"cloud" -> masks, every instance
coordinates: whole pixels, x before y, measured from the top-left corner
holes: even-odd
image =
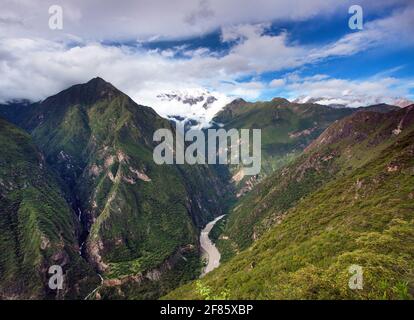
[[[210,6],[210,2],[207,0],[200,0],[199,3],[199,7],[195,10],[185,17],[184,21],[190,24],[191,25],[196,25],[198,21],[208,19],[215,16],[215,11],[212,10]]]
[[[87,0],[56,0],[52,2],[44,0],[35,1],[19,0],[2,0],[2,11],[0,15],[0,21],[6,21],[10,26],[0,29],[0,36],[4,35],[19,37],[41,37],[55,40],[60,39],[66,34],[74,35],[87,41],[118,40],[132,40],[136,39],[147,40],[152,37],[157,36],[164,39],[192,37],[219,29],[225,26],[265,21],[303,19],[319,13],[330,12],[338,9],[338,3],[322,0],[314,0],[311,5],[308,0],[296,0],[294,7],[290,0],[258,0],[254,1],[246,0],[203,0],[199,1],[189,0],[122,0]],[[64,31],[59,33],[48,30],[48,8],[52,4],[63,6],[64,22]],[[15,21],[5,18],[14,16],[21,17],[24,23],[19,27],[11,26]]]
[[[342,104],[351,107],[357,107],[371,105],[381,103],[393,103],[398,99],[402,97],[410,97],[410,90],[414,89],[414,79],[399,79],[391,77],[379,77],[375,75],[366,79],[358,80],[352,80],[333,78],[326,75],[317,75],[311,77],[297,78],[288,82],[284,88],[287,95],[292,99],[298,98],[298,101],[305,102],[317,98],[319,103],[324,104]]]
[[[271,21],[275,19],[294,20],[307,18],[341,9],[348,1],[341,1],[341,5],[332,1],[312,1],[296,0],[294,7],[290,1],[272,1],[258,0],[235,4],[234,0],[224,1],[189,1],[179,0],[158,2],[146,0],[134,1],[74,1],[62,3],[65,12],[65,33],[58,33],[47,30],[47,1],[35,5],[30,1],[6,1],[0,16],[0,22],[5,26],[0,31],[0,101],[24,98],[35,100],[42,99],[73,84],[84,82],[95,76],[100,76],[111,82],[139,103],[152,106],[157,110],[157,94],[172,90],[184,90],[188,88],[206,88],[221,95],[255,100],[271,89],[288,89],[290,95],[310,94],[315,95],[344,96],[337,88],[348,88],[353,94],[362,95],[362,89],[371,90],[374,95],[382,91],[400,95],[407,94],[407,89],[400,86],[397,79],[385,76],[389,82],[369,80],[359,88],[356,82],[330,78],[326,75],[316,75],[311,79],[302,79],[299,74],[292,73],[283,79],[275,79],[267,85],[258,80],[263,73],[297,68],[329,58],[353,54],[374,47],[381,47],[402,39],[407,44],[411,44],[413,37],[409,27],[413,12],[413,7],[394,12],[390,16],[368,22],[363,31],[351,33],[331,43],[320,46],[303,45],[289,42],[289,35],[286,31],[274,35],[267,32]],[[222,41],[230,47],[225,53],[206,48],[189,49],[185,45],[162,49],[145,50],[139,42],[134,46],[103,44],[105,39],[141,38],[156,41],[167,38],[192,36],[220,27]],[[394,1],[379,0],[374,2],[362,1],[368,6],[374,6],[379,10]],[[30,12],[30,17],[24,16],[23,11]]]
[[[92,43],[85,46],[66,47],[65,45],[39,39],[1,39],[0,44],[0,55],[2,59],[0,66],[0,72],[3,76],[0,80],[1,102],[18,98],[26,98],[32,100],[42,99],[63,89],[72,84],[84,82],[98,75],[106,79],[128,94],[138,102],[145,104],[150,104],[158,93],[174,89],[181,89],[191,88],[195,86],[219,89],[229,95],[249,97],[257,97],[264,85],[258,82],[238,82],[234,80],[229,69],[225,72],[219,72],[223,65],[220,59],[195,55],[193,59],[171,59],[171,54],[165,54],[165,51],[154,51],[150,52],[123,47],[104,46],[98,43]]]
[[[30,1],[24,0],[2,0],[2,9],[0,13],[0,21],[6,22],[0,30],[0,36],[21,37],[40,37],[48,39],[61,41],[70,35],[89,41],[118,40],[146,40],[156,37],[160,39],[178,39],[193,37],[233,25],[280,21],[293,21],[304,20],[317,16],[322,16],[334,13],[348,15],[348,7],[354,3],[350,0],[276,0],[202,0],[198,1],[190,0],[121,0],[87,0],[55,0],[51,2],[47,0]],[[58,32],[49,30],[47,22],[49,18],[48,9],[51,4],[62,5],[64,17],[64,31]],[[408,3],[408,0],[359,0],[358,4],[371,13],[380,12],[391,6]],[[18,27],[15,23],[15,17],[22,21]]]
[[[286,46],[286,34],[274,36],[262,35],[264,28],[255,26],[248,27],[257,30],[235,44],[227,54],[219,56],[207,49],[199,49],[186,53],[188,58],[181,59],[175,57],[177,52],[182,52],[184,48],[146,51],[140,47],[114,46],[93,42],[85,45],[69,46],[65,44],[38,38],[0,38],[0,55],[2,59],[0,66],[0,72],[3,76],[0,82],[0,100],[4,101],[16,98],[25,98],[33,100],[42,99],[72,84],[86,81],[98,74],[120,88],[139,102],[144,103],[150,102],[145,96],[152,92],[198,86],[221,91],[228,95],[240,95],[247,98],[259,97],[263,85],[258,82],[241,82],[237,80],[239,77],[294,65],[301,48]],[[241,29],[248,29],[242,25]]]
[[[401,10],[396,11],[389,16],[381,19],[377,19],[364,24],[364,29],[361,31],[349,33],[337,41],[327,45],[322,48],[313,49],[308,56],[309,61],[315,61],[333,56],[349,56],[365,50],[383,45],[412,46],[414,43],[414,36],[412,30],[412,26],[414,19],[414,6],[409,6]]]

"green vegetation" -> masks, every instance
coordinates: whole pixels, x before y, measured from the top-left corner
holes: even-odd
[[[223,232],[226,225],[227,217],[223,217],[223,218],[216,222],[209,234],[209,238],[211,239],[213,243],[216,243],[219,239],[220,236]]]
[[[102,79],[96,78],[85,84],[74,86],[27,109],[27,116],[19,117],[8,114],[20,126],[30,132],[35,142],[45,157],[46,163],[55,172],[65,197],[72,207],[82,212],[82,226],[63,224],[63,231],[80,234],[83,228],[83,234],[89,233],[84,246],[84,253],[90,264],[102,274],[105,279],[119,280],[131,276],[136,276],[160,267],[178,250],[189,245],[196,247],[198,243],[198,230],[207,222],[224,211],[226,199],[232,196],[224,176],[220,175],[216,170],[207,166],[182,166],[156,165],[152,159],[153,133],[160,128],[174,129],[168,121],[159,117],[151,108],[137,105],[130,98]],[[33,223],[30,211],[24,212],[27,223]],[[33,250],[39,247],[39,242],[32,241]],[[199,269],[184,273],[193,274]]]
[[[201,296],[203,300],[228,300],[230,295],[228,290],[223,290],[220,294],[216,295],[213,295],[210,288],[207,286],[203,285],[203,283],[199,280],[194,283],[196,283],[197,293]]]
[[[151,273],[154,275],[145,274],[140,277],[136,277],[130,281],[124,281],[123,283],[115,285],[105,285],[100,287],[97,293],[100,299],[126,299],[130,300],[135,299],[155,299],[188,282],[199,277],[202,267],[197,250],[194,248],[178,254],[175,258],[173,269],[163,268],[159,269],[159,278],[157,275],[157,271]]]
[[[222,234],[227,240],[218,240],[218,246],[225,258],[249,247],[254,240],[259,238],[269,227],[282,221],[287,210],[295,206],[298,201],[316,190],[333,179],[347,175],[355,169],[363,166],[383,153],[385,149],[410,131],[406,130],[399,136],[392,133],[402,119],[407,118],[405,109],[400,111],[387,114],[368,112],[359,112],[334,124],[325,131],[319,138],[314,141],[298,159],[277,171],[258,185],[253,190],[234,205]]]
[[[321,184],[319,188],[308,193],[297,200],[295,205],[274,215],[275,219],[253,244],[203,278],[203,286],[208,287],[212,296],[228,289],[231,299],[412,299],[414,294],[414,189],[414,124],[413,107],[382,116],[372,113],[359,113],[334,125],[316,140],[301,160],[288,170],[297,169],[315,156],[325,160],[326,152],[339,151],[332,163],[336,163],[335,176]],[[202,298],[199,293],[197,283],[193,282],[174,291],[165,297],[185,299]],[[352,264],[363,267],[363,290],[353,290],[347,285],[350,277],[349,268]],[[279,192],[262,194],[262,205],[278,203]],[[401,122],[403,130],[398,134],[393,131]],[[365,152],[353,153],[353,148],[365,148]],[[269,207],[268,217],[273,215],[273,208]],[[265,184],[271,184],[271,177]]]
[[[47,272],[51,265],[62,265],[66,276],[66,281],[62,296],[67,298],[80,296],[96,283],[94,272],[77,254],[77,239],[79,227],[74,214],[67,204],[54,177],[50,172],[40,153],[34,145],[29,135],[0,118],[0,146],[2,151],[0,158],[0,298],[24,297],[29,298],[54,297],[57,293],[46,289],[49,276]]]
[[[354,110],[347,108],[342,108],[336,109],[324,106],[311,104],[300,104],[290,103],[287,99],[276,98],[270,101],[264,102],[250,103],[240,99],[234,101],[225,107],[214,119],[217,123],[224,123],[224,128],[251,129],[261,129],[262,139],[262,166],[261,177],[264,177],[294,160],[303,150],[308,145],[324,131],[329,125],[335,121],[353,113]],[[239,184],[239,188],[243,188],[245,179]],[[233,174],[238,170],[237,166],[232,169]]]
[[[130,98],[99,77],[84,84],[74,86],[37,104],[18,104],[12,111],[0,105],[0,113],[26,131],[0,119],[0,146],[4,152],[0,155],[0,298],[84,298],[98,286],[93,299],[153,299],[161,297],[195,299],[412,299],[414,291],[414,108],[410,107],[385,114],[333,108],[310,104],[295,104],[283,99],[254,103],[236,100],[214,118],[226,128],[262,128],[263,168],[261,175],[236,182],[237,202],[233,197],[234,186],[229,181],[239,168],[222,166],[156,165],[152,160],[153,132],[160,128],[174,129],[171,123],[159,117],[152,109],[135,104]],[[198,232],[207,222],[224,213],[229,214],[216,224],[209,235],[220,249],[222,266],[197,281],[203,266],[198,249]],[[65,287],[58,295],[47,288],[48,265],[62,264],[65,275]],[[351,290],[348,286],[350,265],[363,267],[363,290]],[[374,106],[372,110],[394,110],[391,106]],[[79,242],[84,242],[82,258],[79,254]],[[105,281],[101,285],[96,272],[101,273]]]

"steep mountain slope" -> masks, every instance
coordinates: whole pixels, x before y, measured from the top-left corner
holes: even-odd
[[[72,206],[78,214],[84,226],[84,242],[82,253],[107,280],[98,292],[101,296],[108,297],[125,295],[119,286],[128,283],[129,297],[142,298],[140,285],[148,279],[157,280],[166,272],[175,268],[176,256],[198,256],[198,228],[217,215],[222,213],[222,195],[226,195],[227,191],[222,182],[213,171],[206,166],[192,166],[158,165],[154,163],[152,152],[155,145],[152,140],[154,131],[160,128],[174,129],[168,121],[159,117],[151,108],[137,105],[130,98],[102,79],[96,78],[85,84],[76,85],[51,97],[31,108],[29,117],[18,124],[31,132],[34,140],[44,152],[46,160],[59,174],[65,187]],[[194,273],[194,265],[188,265],[186,272]],[[130,286],[136,286],[137,294],[131,291]],[[116,286],[118,290],[107,289]]]
[[[317,139],[311,143],[297,160],[276,172],[262,183],[238,203],[228,218],[223,235],[230,238],[226,241],[220,240],[218,244],[225,253],[225,257],[233,253],[246,248],[266,230],[272,225],[280,222],[285,211],[292,207],[303,197],[309,194],[336,177],[345,175],[356,168],[363,166],[369,161],[380,154],[399,133],[400,128],[411,121],[411,108],[407,108],[385,114],[379,113],[360,111],[332,125]]]
[[[242,252],[205,277],[202,282],[189,284],[171,293],[169,298],[202,298],[207,287],[211,296],[219,296],[224,292],[232,299],[359,299],[386,299],[413,298],[414,291],[414,105],[404,109],[386,114],[366,112],[357,113],[332,125],[306,150],[306,154],[290,166],[269,178],[251,201],[257,205],[252,209],[274,221],[269,228],[250,248]],[[353,265],[361,266],[363,271],[363,289],[351,290],[348,285],[350,277],[349,268]],[[281,199],[289,199],[291,193],[297,193],[295,204],[280,208]],[[282,179],[288,174],[292,188],[287,193],[279,188],[280,183],[290,184]],[[305,192],[308,177],[314,177],[314,182],[320,186]],[[325,179],[325,175],[334,177]]]
[[[271,173],[291,161],[299,155],[307,145],[317,137],[333,122],[353,113],[355,110],[347,108],[336,109],[325,106],[310,104],[303,104],[291,103],[287,100],[282,98],[275,98],[268,102],[264,102],[250,103],[240,99],[235,100],[224,108],[214,119],[215,122],[223,124],[226,129],[236,128],[237,129],[261,129],[262,141],[262,169],[259,179]],[[242,179],[238,167],[232,167],[232,172],[240,190],[239,195],[240,195],[251,189],[252,185],[256,182],[256,177],[247,178]]]
[[[383,113],[387,113],[391,111],[396,111],[400,109],[400,107],[395,105],[391,105],[383,103],[381,104],[372,105],[364,107],[360,107],[355,110],[360,111],[369,111]]]
[[[5,119],[12,123],[17,124],[25,123],[31,116],[31,110],[39,103],[33,103],[27,100],[23,100],[21,101],[13,101],[9,103],[5,104],[0,104],[0,117]]]
[[[67,204],[53,174],[49,170],[43,156],[33,143],[30,136],[6,121],[0,119],[0,146],[2,151],[0,155],[0,298],[4,299],[25,298],[83,298],[98,282],[98,278],[93,271],[79,255],[78,237],[80,232],[80,225],[73,211]],[[58,292],[48,289],[49,276],[48,271],[53,264],[62,266],[65,276],[63,284],[63,289]]]

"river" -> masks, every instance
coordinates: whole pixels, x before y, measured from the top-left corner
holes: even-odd
[[[209,222],[201,232],[200,237],[200,244],[202,251],[203,257],[207,259],[208,263],[203,271],[201,276],[203,276],[214,269],[218,267],[220,263],[220,257],[221,257],[220,253],[209,237],[209,233],[217,222],[225,216],[225,214],[214,219],[213,221]]]
[[[201,232],[200,237],[200,244],[202,251],[202,256],[207,259],[208,263],[204,269],[202,273],[201,277],[219,266],[220,262],[220,257],[221,257],[220,253],[209,237],[209,233],[217,222],[225,216],[225,214],[214,219],[213,221],[209,222]],[[99,288],[103,283],[104,280],[98,272],[97,276],[98,275],[101,281],[100,285],[99,285],[85,297],[85,300],[88,300]],[[81,245],[80,255],[82,253],[82,249],[84,242]]]

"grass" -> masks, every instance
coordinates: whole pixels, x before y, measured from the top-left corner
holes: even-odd
[[[370,149],[358,154],[358,165],[335,176],[296,201],[294,205],[284,211],[282,220],[269,226],[257,240],[201,280],[201,285],[209,289],[209,294],[215,296],[224,291],[229,293],[229,299],[412,299],[414,294],[414,189],[414,131],[406,125],[404,133],[398,136],[389,136],[371,147],[383,149],[363,160],[364,155],[370,154]],[[192,282],[168,294],[165,298],[182,299],[205,299],[199,289],[200,283]],[[363,271],[363,290],[351,290],[348,284],[351,275],[348,268],[353,265],[361,266]],[[265,200],[273,204],[280,193],[265,193]],[[369,141],[388,130],[383,128],[368,136]],[[398,170],[389,171],[390,164],[396,165]],[[275,209],[270,204],[269,215]],[[274,187],[270,181],[268,191]],[[318,148],[319,155],[324,155]],[[266,190],[265,182],[262,190]],[[386,118],[393,120],[391,115]]]
[[[55,264],[62,264],[67,257],[72,256],[71,264],[65,267],[67,284],[73,284],[65,287],[63,296],[70,297],[76,297],[91,286],[94,281],[94,275],[92,269],[77,255],[77,233],[79,229],[75,216],[65,199],[54,176],[43,160],[40,152],[35,146],[28,134],[8,123],[0,119],[0,146],[3,151],[0,157],[0,284],[0,296],[4,298],[19,297],[30,298],[53,297],[55,293],[46,290],[48,276],[47,271],[48,267]],[[75,273],[76,268],[84,271],[82,275]]]

